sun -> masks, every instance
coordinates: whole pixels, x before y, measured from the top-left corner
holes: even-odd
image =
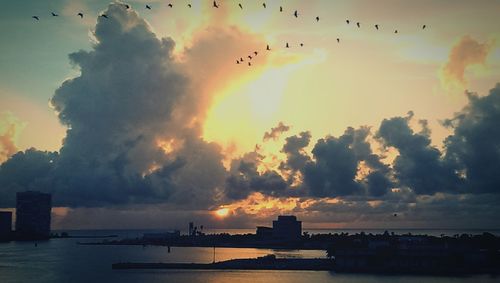
[[[229,213],[229,209],[227,208],[221,208],[217,210],[216,209],[215,213],[217,216],[222,217],[226,217]]]

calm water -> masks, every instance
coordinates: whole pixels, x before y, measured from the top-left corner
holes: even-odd
[[[213,248],[208,248],[174,247],[169,254],[166,247],[119,246],[87,246],[77,245],[77,241],[92,241],[92,239],[54,239],[49,241],[41,242],[36,246],[31,242],[20,242],[0,243],[0,282],[144,282],[232,282],[271,282],[275,283],[286,282],[305,282],[310,283],[339,282],[499,282],[499,278],[494,278],[487,276],[459,277],[454,278],[444,277],[357,275],[334,274],[329,272],[309,271],[203,271],[171,270],[167,271],[157,270],[152,271],[112,270],[110,265],[115,262],[135,261],[146,262],[197,262],[208,263],[213,261]],[[261,249],[217,248],[215,254],[217,261],[235,258],[245,258],[261,256],[272,253],[279,257],[295,257],[312,258],[325,256],[325,251],[280,251]],[[81,231],[77,234],[118,234],[122,237],[140,235],[141,231]]]

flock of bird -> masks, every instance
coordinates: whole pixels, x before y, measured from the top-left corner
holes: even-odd
[[[259,54],[259,51],[255,51],[249,55],[244,57],[240,57],[240,58],[236,60],[236,64],[242,64],[245,62],[244,58],[248,58],[248,63],[247,61],[248,66],[252,66],[251,61],[253,58]],[[212,8],[219,8],[220,4],[216,1],[213,1]],[[300,14],[296,9],[292,14],[294,18],[298,18]],[[102,13],[98,16],[106,19],[110,19],[109,18],[108,14]],[[81,11],[75,15],[83,19],[84,15]],[[40,16],[35,15],[31,17],[37,21],[40,21]],[[145,4],[145,9],[152,10],[152,5]],[[51,17],[57,17],[59,16],[56,12],[51,12]],[[374,27],[377,31],[380,29],[380,25],[375,23]],[[241,3],[238,3],[238,7],[242,10],[245,9]],[[284,11],[283,6],[279,6],[279,12],[281,13]],[[317,16],[314,18],[316,22],[320,22],[320,18],[321,17]],[[126,4],[122,5],[127,9],[131,9],[130,5]],[[267,43],[266,51],[271,51],[270,45]],[[361,22],[356,22],[357,28],[361,28]],[[286,41],[285,48],[291,48],[289,43]],[[265,10],[268,7],[264,1],[262,5]],[[348,19],[345,20],[347,25],[351,24],[351,21]],[[192,4],[188,2],[187,7],[192,9]],[[172,9],[174,5],[170,3],[167,6]],[[422,25],[422,30],[426,29],[427,25]],[[398,34],[398,29],[394,29],[394,34]],[[305,45],[301,42],[298,46],[302,47]],[[340,38],[336,38],[337,43],[340,43]]]

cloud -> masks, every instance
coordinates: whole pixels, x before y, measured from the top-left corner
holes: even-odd
[[[8,112],[0,112],[0,164],[6,160],[11,156],[18,151],[16,143],[17,138],[24,127],[24,126],[12,113]]]
[[[454,168],[444,160],[441,152],[436,148],[431,145],[430,132],[425,122],[420,122],[424,126],[422,132],[418,133],[414,132],[409,125],[410,120],[414,117],[411,111],[407,117],[395,117],[383,120],[377,132],[377,136],[386,147],[392,147],[398,150],[399,154],[394,161],[393,168],[395,176],[398,180],[399,186],[408,187],[418,194],[432,194],[438,192],[458,192],[458,188],[460,181],[458,177],[455,173]]]
[[[446,138],[445,142],[446,152],[446,160],[455,166],[466,182],[466,191],[470,193],[500,193],[500,177],[498,173],[500,170],[500,130],[498,126],[498,121],[500,121],[500,84],[498,84],[487,95],[482,97],[472,93],[467,93],[468,103],[463,110],[455,114],[453,118],[444,121],[444,124],[453,130],[453,134]]]
[[[287,132],[290,128],[290,127],[286,125],[282,122],[278,122],[280,123],[275,127],[271,128],[272,129],[268,132],[265,132],[263,138],[263,142],[267,141],[271,139],[275,140],[283,133]]]
[[[494,44],[492,41],[483,43],[481,43],[469,36],[463,36],[457,44],[451,50],[448,61],[443,67],[441,76],[444,84],[448,86],[458,85],[464,87],[468,84],[464,75],[469,66],[478,65],[484,65],[487,57],[489,54]]]

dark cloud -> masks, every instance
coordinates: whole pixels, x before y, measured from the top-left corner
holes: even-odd
[[[311,137],[310,132],[302,132],[298,135],[292,136],[286,138],[285,143],[281,151],[286,154],[286,160],[280,164],[280,170],[291,170],[292,172],[296,172],[302,170],[309,161],[310,163],[310,158],[305,151],[305,148],[309,145]]]
[[[438,192],[457,192],[460,181],[452,166],[443,160],[441,151],[431,145],[428,128],[425,126],[423,131],[419,133],[415,133],[409,125],[409,121],[413,118],[413,113],[410,112],[408,117],[396,117],[383,120],[377,133],[377,137],[382,141],[385,146],[397,148],[399,155],[394,159],[393,169],[400,186],[405,186],[410,188],[418,194],[432,194]],[[425,121],[420,123],[426,125]]]
[[[495,88],[490,91],[488,95],[481,97],[475,94],[468,93],[469,104],[460,112],[455,114],[453,118],[443,122],[455,132],[445,139],[446,154],[446,160],[457,168],[457,171],[466,179],[466,191],[472,193],[482,193],[487,192],[496,193],[500,193],[500,129],[499,125],[500,117],[500,84],[497,84]]]
[[[278,122],[280,123],[275,127],[271,128],[272,129],[268,132],[265,132],[264,136],[263,137],[263,141],[267,141],[271,139],[275,140],[283,133],[287,132],[290,128],[290,127],[286,125],[282,122]]]

